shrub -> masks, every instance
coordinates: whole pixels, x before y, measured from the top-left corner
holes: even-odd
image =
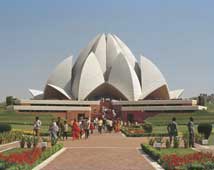
[[[20,147],[23,148],[25,147],[26,139],[23,135],[20,141]]]
[[[7,107],[9,105],[13,105],[14,101],[13,103],[13,96],[8,96],[6,97],[6,101]]]
[[[144,123],[143,125],[142,123],[142,126],[146,133],[152,133],[153,127],[152,129],[152,124],[148,123]]]
[[[158,161],[159,161],[160,157],[160,155],[161,155],[159,150],[156,149],[149,145],[143,144],[141,144],[141,147],[144,152],[150,156],[153,160]]]
[[[201,134],[203,134],[205,139],[208,139],[211,134],[212,130],[212,125],[207,123],[202,123],[198,125],[198,132]]]
[[[165,145],[166,143],[166,148],[170,148],[171,147],[169,139],[166,139]]]
[[[8,132],[11,131],[11,125],[10,125],[6,123],[0,123],[0,133],[4,132]]]
[[[174,149],[175,148],[179,148],[180,143],[179,138],[180,137],[174,137],[173,144]]]
[[[149,145],[152,146],[154,145],[155,139],[154,138],[150,138],[149,141]]]
[[[202,142],[202,135],[197,132],[195,134],[195,142],[201,144]]]
[[[184,143],[184,147],[187,148],[189,147],[189,135],[188,131],[185,131],[182,136],[183,141]]]

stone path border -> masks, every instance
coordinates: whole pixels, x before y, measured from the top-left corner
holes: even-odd
[[[138,152],[148,163],[152,165],[152,167],[156,170],[164,170],[157,162],[152,160],[147,154],[143,152],[141,148],[136,148]]]
[[[20,141],[15,141],[13,142],[0,145],[0,148],[3,147],[14,144],[18,143]]]
[[[0,151],[0,153],[10,150],[16,147],[10,147],[5,149]]]
[[[44,161],[40,164],[33,168],[32,170],[40,170],[46,166],[58,156],[64,152],[67,148],[66,149],[65,147],[61,149],[54,154],[50,157]]]

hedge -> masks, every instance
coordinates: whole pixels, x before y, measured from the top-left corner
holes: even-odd
[[[0,133],[4,132],[8,132],[11,131],[11,125],[6,123],[0,123]]]
[[[167,138],[168,134],[169,133],[150,133],[136,134],[130,134],[127,130],[123,129],[121,129],[121,131],[124,135],[125,134],[126,137],[151,137],[160,136],[165,137],[166,136]]]
[[[160,161],[160,157],[161,155],[160,151],[159,151],[152,146],[151,146],[147,144],[141,144],[141,147],[143,151],[147,154],[154,160],[158,162]]]

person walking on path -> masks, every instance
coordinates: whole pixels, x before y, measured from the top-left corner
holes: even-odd
[[[94,121],[91,121],[90,124],[90,131],[92,135],[93,133],[94,128],[95,129],[94,125]]]
[[[194,147],[194,122],[192,121],[194,121],[192,117],[190,117],[188,124],[187,123],[189,134],[189,147]]]
[[[42,123],[40,119],[38,118],[40,117],[36,117],[35,119],[33,129],[35,137],[36,135],[39,139],[40,134],[40,130]]]
[[[85,134],[85,138],[86,140],[89,136],[89,132],[90,124],[88,118],[86,118],[83,122],[83,127]]]
[[[59,117],[58,116],[57,121],[56,123],[59,129],[57,133],[58,138],[61,139],[62,133],[63,123],[61,122],[61,118]]]
[[[68,126],[67,121],[64,121],[63,128],[62,129],[63,137],[63,141],[65,137],[67,141],[68,135],[67,136],[68,130]]]
[[[98,131],[101,135],[102,134],[103,122],[104,121],[100,118],[99,117],[98,124]]]
[[[52,125],[50,127],[49,132],[50,130],[51,141],[52,146],[53,145],[57,143],[58,136],[57,135],[57,134],[59,130],[59,128],[55,120],[53,118]]]
[[[76,120],[75,118],[72,125],[72,138],[73,140],[81,138],[80,137],[80,129]]]
[[[174,140],[178,135],[178,130],[177,125],[178,127],[176,120],[176,119],[177,118],[173,117],[171,122],[168,124],[167,129],[169,135],[170,141],[170,146],[174,137]]]

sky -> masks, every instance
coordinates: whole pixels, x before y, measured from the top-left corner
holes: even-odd
[[[5,97],[11,95],[20,98],[30,98],[29,88],[43,90],[48,77],[58,63],[68,56],[73,55],[75,59],[78,55],[79,51],[86,46],[89,41],[99,33],[113,33],[126,43],[138,60],[141,54],[153,61],[161,71],[168,83],[170,90],[185,88],[184,97],[190,97],[199,95],[201,93],[214,93],[214,42],[214,1],[184,0],[175,1],[167,0],[102,0],[78,0],[74,1],[70,0],[12,0],[14,1],[0,0],[0,101],[5,100]]]

